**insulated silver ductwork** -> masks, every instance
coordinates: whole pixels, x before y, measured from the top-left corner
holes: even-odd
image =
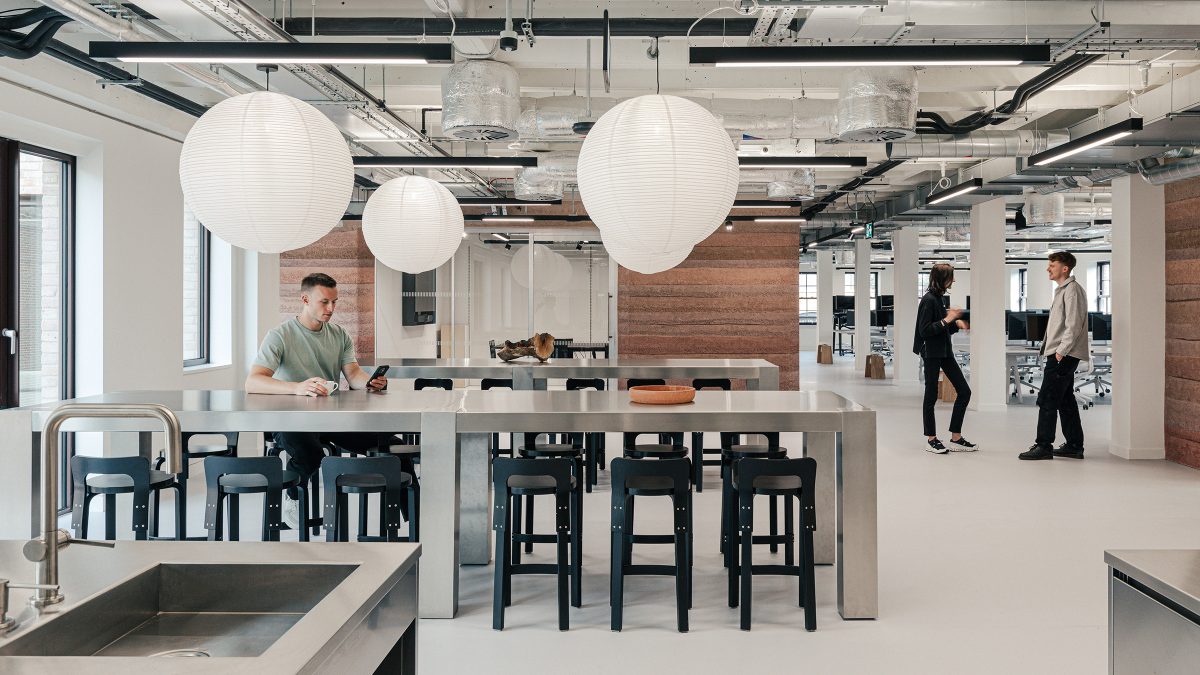
[[[519,136],[524,139],[578,138],[573,126],[587,117],[587,104],[585,98],[577,96],[562,96],[541,98],[520,98],[521,111],[518,126]]]
[[[544,168],[540,166],[518,170],[514,184],[514,196],[518,199],[532,201],[545,201],[562,200],[564,191],[564,181],[552,175]]]
[[[520,115],[519,82],[517,71],[507,64],[496,61],[479,59],[462,61],[451,66],[442,81],[442,125],[445,135],[464,140],[495,141],[516,138]]]
[[[575,183],[577,176],[577,170],[579,157],[577,153],[563,152],[552,152],[539,157],[538,168],[543,170],[548,177],[568,183]]]
[[[1029,193],[1026,197],[1027,222],[1028,226],[1051,225],[1061,225],[1066,221],[1064,196],[1060,193],[1047,194]]]
[[[1132,167],[1128,168],[1122,167],[1118,168],[1109,168],[1096,170],[1086,176],[1080,177],[1066,177],[1058,179],[1055,183],[1036,187],[1035,191],[1040,194],[1047,194],[1072,190],[1079,188],[1090,188],[1095,186],[1109,183],[1115,178],[1127,175],[1135,171]]]
[[[816,181],[814,169],[800,169],[795,171],[787,173],[778,180],[773,181],[767,185],[767,195],[768,199],[795,201],[805,201],[815,199]]]
[[[1200,158],[1191,158],[1172,163],[1141,170],[1141,174],[1146,181],[1153,185],[1161,185],[1192,178],[1200,177]]]
[[[885,142],[907,139],[915,135],[917,106],[917,77],[915,68],[905,67],[863,68],[848,68],[843,77],[837,109],[835,135],[845,142]]]
[[[971,158],[1026,157],[1042,152],[1069,140],[1069,134],[1066,130],[1043,131],[1021,130],[980,130],[967,135],[923,134],[909,140],[888,143],[887,154],[890,159],[935,158]]]

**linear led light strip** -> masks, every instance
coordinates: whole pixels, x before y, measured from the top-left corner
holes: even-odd
[[[238,63],[261,64],[383,64],[416,65],[432,63],[451,63],[453,59],[452,47],[448,44],[324,43],[255,43],[220,41],[166,42],[129,42],[96,41],[89,43],[89,56],[99,60],[116,60],[124,62],[168,63]]]
[[[929,205],[934,205],[978,189],[982,186],[982,179],[976,178],[968,182],[952,187],[945,191],[931,195],[926,203]]]
[[[758,218],[754,218],[753,222],[768,223],[806,223],[808,219],[797,217],[793,218],[785,217],[760,217]]]
[[[1125,121],[1098,131],[1067,143],[1056,149],[1047,151],[1031,157],[1031,162],[1036,166],[1041,166],[1052,163],[1096,147],[1107,144],[1141,130],[1143,126],[1141,118],[1132,118]]]
[[[689,56],[691,65],[712,65],[718,67],[826,67],[876,66],[1012,66],[1028,64],[1043,64],[1050,61],[1051,53],[1048,45],[895,45],[891,46],[827,46],[813,47],[795,46],[745,47],[691,47]]]
[[[880,67],[903,66],[1015,66],[1022,65],[1023,61],[1015,60],[942,60],[920,59],[905,59],[901,60],[827,61],[813,61],[807,60],[763,62],[759,63],[741,62],[721,62],[714,65],[719,68],[803,67]]]
[[[531,217],[520,217],[498,216],[485,216],[480,219],[483,222],[517,223],[515,222],[534,222],[535,219]]]
[[[399,57],[395,58],[375,57],[322,57],[316,56],[304,57],[225,57],[214,54],[209,56],[196,57],[170,56],[155,57],[149,56],[135,56],[123,57],[118,60],[124,63],[192,63],[255,64],[266,63],[282,65],[306,64],[348,65],[355,64],[412,65],[428,65],[428,59]]]

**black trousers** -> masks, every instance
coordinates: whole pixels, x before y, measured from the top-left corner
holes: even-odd
[[[1065,355],[1060,362],[1051,354],[1046,361],[1043,380],[1037,400],[1039,413],[1036,442],[1043,445],[1051,445],[1055,442],[1057,420],[1061,419],[1062,432],[1068,445],[1081,450],[1084,446],[1084,439],[1078,407],[1074,394],[1074,376],[1079,363],[1079,359]]]
[[[929,436],[936,436],[936,426],[934,408],[938,395],[938,386],[939,372],[943,372],[956,391],[956,395],[949,429],[950,433],[961,433],[962,424],[971,396],[971,390],[955,358],[951,357],[925,357],[924,362],[924,372],[925,390],[923,402],[923,417],[924,435]]]
[[[274,439],[278,448],[288,453],[289,458],[287,468],[300,474],[302,484],[306,484],[310,477],[319,470],[320,464],[325,456],[321,441],[331,442],[349,450],[364,452],[378,447],[380,435],[376,433],[346,432],[336,433],[289,432],[275,432]],[[296,498],[295,490],[288,490],[292,498]]]

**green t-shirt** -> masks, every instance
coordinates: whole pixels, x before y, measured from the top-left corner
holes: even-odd
[[[272,370],[274,379],[292,382],[300,382],[312,377],[321,377],[327,380],[340,380],[342,366],[356,361],[352,340],[344,329],[333,323],[325,323],[321,330],[313,331],[307,328],[297,319],[293,319],[270,330],[264,339],[253,364]]]

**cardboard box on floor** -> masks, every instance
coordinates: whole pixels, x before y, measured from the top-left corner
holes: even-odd
[[[819,344],[817,352],[817,364],[832,364],[832,346],[827,344]]]
[[[884,360],[882,355],[876,354],[869,354],[867,359],[864,377],[872,379],[886,379]]]
[[[956,391],[950,381],[943,376],[939,374],[939,399],[946,402],[954,402],[956,399]]]

